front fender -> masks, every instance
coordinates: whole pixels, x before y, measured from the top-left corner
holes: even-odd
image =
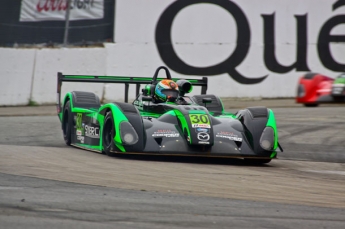
[[[145,144],[145,136],[142,118],[139,112],[135,106],[131,104],[125,103],[116,102],[112,103],[109,103],[102,106],[99,110],[99,114],[104,117],[108,111],[111,111],[113,116],[115,132],[114,139],[115,146],[122,152],[130,152],[128,151],[139,152],[144,150]],[[123,122],[129,123],[128,127],[133,128],[137,135],[139,140],[135,144],[131,145],[126,144],[121,137],[122,131],[120,127]]]
[[[278,134],[275,117],[273,111],[265,107],[251,107],[244,110],[240,110],[236,115],[236,118],[240,120],[244,127],[245,131],[246,138],[247,138],[250,145],[253,149],[255,153],[273,152],[274,154],[278,147]],[[268,140],[272,143],[269,149],[268,148],[264,149],[262,143],[263,140]]]
[[[273,111],[270,109],[268,109],[269,114],[268,115],[268,119],[266,125],[266,127],[271,127],[273,129],[274,137],[274,143],[273,150],[276,150],[278,147],[278,133],[277,129],[275,116]]]

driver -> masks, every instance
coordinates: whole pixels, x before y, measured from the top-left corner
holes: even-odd
[[[171,102],[176,102],[177,99],[179,95],[179,91],[178,86],[173,80],[165,79],[163,79],[156,85],[153,98],[156,103]]]

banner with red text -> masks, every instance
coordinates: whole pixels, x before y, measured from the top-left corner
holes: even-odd
[[[52,20],[58,21],[65,20],[66,16],[67,2],[69,0],[22,0],[21,4],[20,19],[21,22],[49,21]],[[70,20],[100,19],[104,18],[104,0],[71,0],[70,13]]]

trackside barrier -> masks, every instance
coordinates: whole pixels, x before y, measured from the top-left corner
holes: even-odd
[[[33,79],[34,62],[37,50],[33,49],[27,49],[21,50],[9,48],[0,48],[0,75],[1,79],[0,88],[0,106],[12,106],[25,105],[30,104],[31,94]]]

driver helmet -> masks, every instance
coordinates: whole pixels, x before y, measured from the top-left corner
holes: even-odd
[[[158,102],[167,102],[165,101],[171,102],[175,102],[178,97],[179,93],[178,86],[173,80],[165,79],[161,81],[156,85],[154,94],[155,96],[155,100]]]

